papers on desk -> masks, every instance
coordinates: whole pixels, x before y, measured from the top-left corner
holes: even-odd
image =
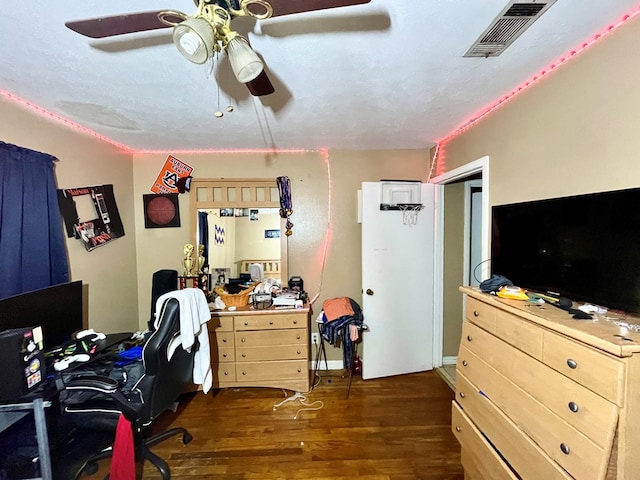
[[[275,308],[281,307],[296,308],[298,305],[302,306],[302,302],[299,298],[298,293],[284,293],[277,296],[273,299],[273,304]]]

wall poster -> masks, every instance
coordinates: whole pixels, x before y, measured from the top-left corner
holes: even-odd
[[[115,200],[112,184],[86,187],[63,189],[57,189],[59,207],[64,220],[66,233],[69,238],[74,237],[81,241],[86,250],[90,251],[98,247],[105,245],[117,238],[122,237],[125,233]],[[81,213],[86,218],[81,218],[78,212],[77,202],[88,200],[93,205],[93,209],[86,210]]]

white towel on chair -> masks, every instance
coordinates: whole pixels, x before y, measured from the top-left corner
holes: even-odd
[[[180,307],[180,334],[174,341],[180,342],[185,350],[190,351],[197,337],[200,346],[194,355],[193,380],[194,384],[201,385],[205,394],[211,389],[213,381],[213,374],[211,368],[209,338],[207,324],[211,317],[210,310],[203,291],[197,288],[187,288],[166,293],[159,297],[156,303],[156,318],[155,323],[157,327],[159,313],[165,300],[169,298],[174,298],[178,300]],[[172,347],[170,344],[169,351],[173,351]]]

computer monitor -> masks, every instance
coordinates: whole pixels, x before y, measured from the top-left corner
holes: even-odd
[[[82,281],[74,281],[24,293],[0,300],[0,331],[16,328],[41,326],[43,330],[44,350],[50,350],[69,341],[73,333],[83,329],[83,292]]]

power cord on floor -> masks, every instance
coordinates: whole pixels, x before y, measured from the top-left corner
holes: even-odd
[[[307,398],[305,394],[298,392],[291,396],[287,396],[286,392],[283,388],[283,392],[285,396],[285,399],[278,403],[274,404],[273,409],[275,411],[280,407],[286,404],[291,402],[298,401],[302,408],[299,408],[293,418],[296,420],[302,411],[313,411],[322,409],[324,406],[324,402],[318,400],[311,403],[306,403]]]

